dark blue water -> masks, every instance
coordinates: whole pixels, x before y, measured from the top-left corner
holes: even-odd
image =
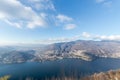
[[[92,74],[96,72],[98,72],[112,70],[120,69],[120,59],[101,58],[99,59],[97,59],[93,61],[86,61],[78,59],[66,59],[54,61],[46,61],[41,63],[39,62],[29,62],[18,64],[0,64],[0,76],[9,75],[11,75],[12,80],[14,79],[19,80],[20,78],[23,79],[25,77],[32,77],[36,79],[40,79],[39,80],[46,78],[44,77],[51,77],[56,76],[54,77],[61,76],[67,76],[76,75],[80,77],[83,76]]]

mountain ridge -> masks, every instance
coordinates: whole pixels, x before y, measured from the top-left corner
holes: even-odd
[[[0,47],[0,63],[17,63],[31,61],[39,61],[37,62],[41,61],[52,60],[68,58],[79,58],[87,61],[91,61],[97,58],[101,57],[108,58],[106,57],[111,58],[120,58],[120,42],[118,41],[100,41],[84,40],[78,40],[74,41],[68,42],[57,43],[41,46],[34,46],[36,45],[32,46],[27,46],[29,47],[25,46],[26,47],[22,46],[14,46],[4,47]]]

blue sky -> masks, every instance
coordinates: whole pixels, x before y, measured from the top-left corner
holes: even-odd
[[[11,44],[22,43],[29,44],[33,43],[38,44],[38,43],[42,44],[46,44],[50,43],[59,42],[69,41],[81,39],[90,40],[120,40],[120,0],[0,0],[0,44]]]

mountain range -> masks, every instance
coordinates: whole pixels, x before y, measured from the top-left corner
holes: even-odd
[[[49,60],[54,60],[68,58],[75,58],[82,59],[87,61],[91,61],[96,59],[100,57],[109,58],[120,58],[120,42],[118,41],[100,41],[84,40],[78,40],[76,41],[66,42],[50,44],[48,45],[27,45],[19,46],[21,45],[11,46],[0,46],[0,63],[18,63],[32,61],[37,61],[39,62]]]

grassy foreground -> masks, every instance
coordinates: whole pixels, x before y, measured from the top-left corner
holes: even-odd
[[[9,80],[10,76],[8,75],[6,76],[0,77],[0,80]]]
[[[120,70],[115,70],[117,71],[109,71],[105,73],[102,72],[97,74],[96,73],[90,76],[85,77],[81,79],[79,79],[76,77],[56,77],[58,78],[52,77],[51,79],[47,78],[44,80],[120,80]],[[0,80],[9,80],[10,76],[8,74],[7,76],[1,77]],[[24,80],[34,80],[33,78],[27,78]],[[36,78],[35,80],[38,80]]]
[[[91,76],[86,77],[80,80],[120,80],[120,70],[116,70],[118,71],[109,71],[105,73],[101,72],[102,73],[95,74]]]

